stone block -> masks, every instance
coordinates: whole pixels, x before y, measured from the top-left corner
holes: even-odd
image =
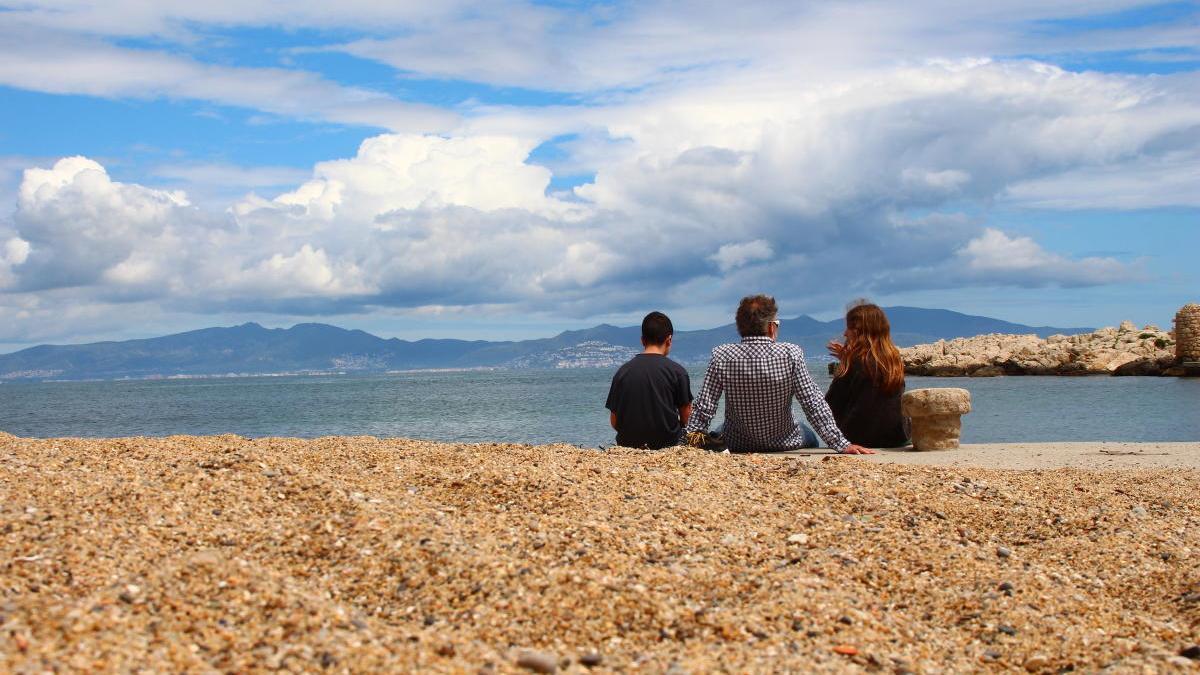
[[[910,418],[912,439],[914,450],[937,450],[958,448],[961,431],[961,416],[971,411],[970,391],[959,388],[932,388],[907,391],[902,398],[902,414]]]

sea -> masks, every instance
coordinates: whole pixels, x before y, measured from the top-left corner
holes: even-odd
[[[0,430],[24,437],[105,437],[236,434],[246,437],[364,435],[458,442],[570,443],[588,448],[613,444],[604,404],[613,369],[425,371],[362,375],[275,376],[85,382],[0,383]],[[1083,441],[1200,441],[1200,379],[1095,376],[1081,377],[907,378],[907,388],[960,387],[972,392],[973,411],[963,418],[962,441],[968,443]],[[693,394],[699,394],[703,366],[690,368]],[[826,372],[813,372],[823,391],[830,381]]]

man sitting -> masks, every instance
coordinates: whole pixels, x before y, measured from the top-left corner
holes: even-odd
[[[665,314],[655,311],[647,315],[642,322],[642,344],[645,350],[620,367],[612,381],[605,406],[610,412],[610,424],[617,432],[617,444],[628,447],[656,449],[678,445],[690,415],[692,398],[689,375],[684,368],[667,357],[672,345],[674,326]]]
[[[837,427],[834,417],[806,366],[802,350],[798,345],[777,341],[780,327],[776,302],[770,296],[759,295],[743,298],[736,313],[736,323],[742,342],[718,346],[714,349],[693,414],[687,426],[687,432],[707,431],[722,393],[726,395],[725,421],[722,435],[731,452],[766,452],[818,447],[818,434],[829,447],[846,454],[875,454],[872,450],[851,444]],[[792,397],[798,398],[806,416],[816,429],[816,433],[794,419],[792,412]]]

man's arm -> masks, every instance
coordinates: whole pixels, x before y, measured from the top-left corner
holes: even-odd
[[[723,390],[723,385],[718,367],[713,357],[706,371],[700,393],[692,405],[688,421],[685,428],[688,433],[696,431],[706,431],[716,411],[718,402]]]
[[[686,428],[692,413],[692,404],[690,402],[679,408],[679,414],[681,427]]]
[[[615,373],[610,384],[610,388],[606,399],[605,406],[610,412],[610,424],[613,429],[619,431],[617,424],[618,422],[615,410],[618,408],[619,388],[618,384],[623,372],[623,367]]]
[[[802,351],[798,346],[793,346],[794,362],[794,376],[796,383],[796,395],[806,416],[816,432],[827,445],[840,453],[853,454],[874,454],[870,450],[851,444],[844,436],[837,426],[831,410],[821,394],[805,364]]]

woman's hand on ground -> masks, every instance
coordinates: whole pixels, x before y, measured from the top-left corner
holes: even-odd
[[[877,454],[873,449],[853,444],[840,451],[843,454],[850,454],[855,455],[864,454]]]

